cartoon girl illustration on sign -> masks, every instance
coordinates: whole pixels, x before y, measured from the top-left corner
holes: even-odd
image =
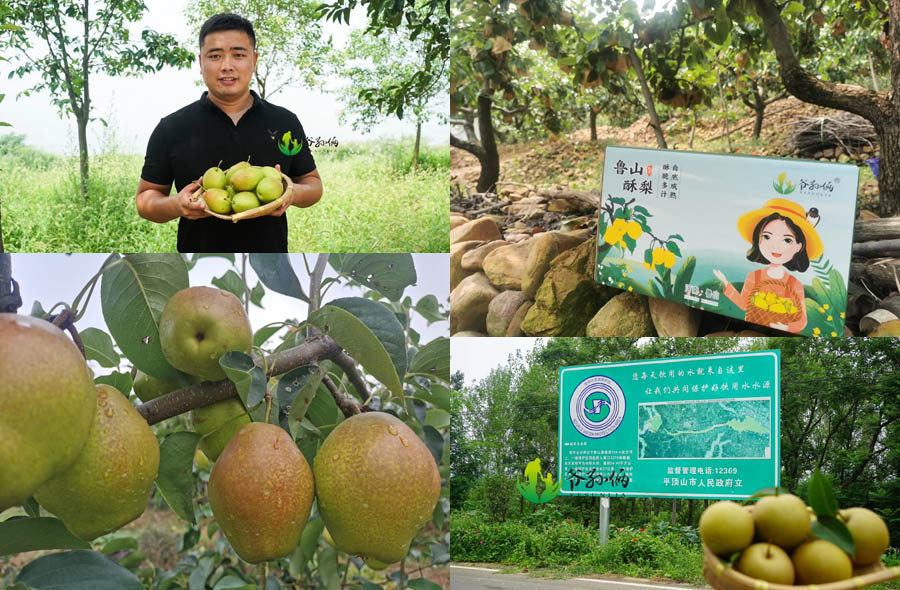
[[[817,259],[824,251],[823,243],[815,229],[807,220],[805,210],[798,204],[789,200],[779,198],[768,200],[762,208],[741,215],[737,223],[739,234],[752,245],[746,259],[768,266],[749,272],[739,293],[720,270],[713,270],[714,275],[724,284],[724,294],[741,309],[745,311],[747,321],[790,332],[801,332],[807,324],[804,288],[801,282],[787,271],[806,271],[811,260]]]

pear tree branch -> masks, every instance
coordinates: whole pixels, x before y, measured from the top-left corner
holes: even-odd
[[[316,336],[295,347],[267,357],[265,366],[269,367],[267,377],[281,375],[297,367],[325,360],[330,360],[342,368],[361,399],[366,401],[369,397],[368,387],[357,370],[355,363],[330,336]],[[210,405],[239,395],[234,384],[229,379],[216,382],[204,382],[176,390],[137,406],[137,410],[151,425],[193,409]],[[366,410],[364,406],[341,392],[335,387],[328,387],[339,408],[348,417]],[[262,360],[256,362],[257,366],[263,366]]]

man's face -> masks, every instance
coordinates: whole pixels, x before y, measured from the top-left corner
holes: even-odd
[[[253,51],[253,44],[248,34],[243,31],[228,30],[210,33],[205,37],[199,58],[204,81],[211,95],[222,100],[232,100],[248,94],[251,77],[255,71],[258,54]]]

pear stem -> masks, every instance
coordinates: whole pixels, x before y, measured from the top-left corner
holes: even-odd
[[[270,415],[272,403],[272,396],[268,388],[264,396],[266,403],[266,407],[265,422],[268,423]]]

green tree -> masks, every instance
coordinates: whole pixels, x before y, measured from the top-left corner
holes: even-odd
[[[330,39],[323,38],[322,27],[318,17],[318,4],[307,0],[290,1],[280,0],[191,0],[183,12],[197,35],[203,22],[212,15],[224,12],[235,13],[251,21],[257,37],[257,46],[260,57],[254,77],[255,84],[261,98],[271,97],[286,87],[300,87],[313,88],[320,84],[325,65],[330,49]]]
[[[91,11],[90,3],[67,0],[46,2],[41,0],[10,0],[7,4],[8,13],[14,22],[20,23],[23,30],[14,31],[2,41],[3,45],[13,51],[21,65],[10,74],[22,77],[36,72],[42,79],[24,93],[49,91],[52,102],[62,114],[74,116],[77,124],[80,162],[81,196],[87,199],[89,170],[87,135],[88,124],[94,120],[91,115],[90,75],[96,72],[112,76],[140,75],[161,70],[164,66],[189,67],[193,58],[191,52],[179,46],[173,37],[146,28],[141,34],[141,44],[131,42],[127,23],[138,21],[146,8],[142,0],[102,1]],[[38,55],[42,50],[41,43],[46,47],[46,54]]]
[[[392,114],[402,120],[404,111],[411,112],[416,125],[416,135],[413,156],[413,170],[417,168],[422,125],[432,119],[445,120],[445,115],[439,111],[435,99],[447,95],[446,60],[435,69],[426,69],[424,41],[420,38],[411,40],[407,31],[402,27],[396,30],[386,30],[377,35],[361,30],[353,30],[345,48],[330,57],[336,78],[348,82],[337,90],[344,108],[339,116],[342,123],[352,117],[354,129],[367,132],[383,118]],[[398,90],[409,85],[411,80],[424,77],[428,78],[428,83],[422,85],[417,93],[397,97]]]

